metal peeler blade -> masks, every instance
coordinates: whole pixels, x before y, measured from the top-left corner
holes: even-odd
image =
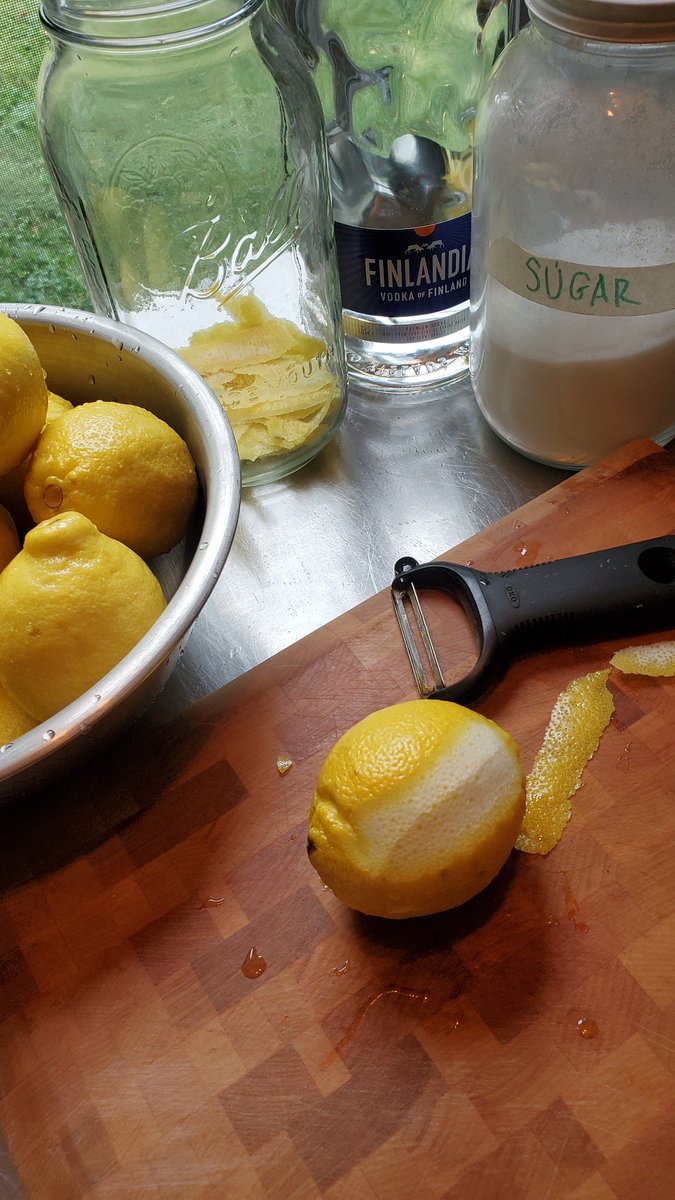
[[[412,583],[397,588],[392,586],[391,593],[395,613],[418,690],[422,699],[430,696],[436,687],[444,687],[445,681],[421,605],[415,587]],[[412,610],[418,632],[425,650],[428,664],[431,670],[433,682],[429,681],[408,614],[407,607]]]
[[[505,673],[513,659],[550,648],[675,627],[675,536],[668,536],[507,571],[487,572],[440,560],[422,564],[409,557],[398,560],[391,588],[394,609],[420,697],[469,703],[482,697]],[[460,603],[478,635],[480,646],[477,662],[464,677],[450,684],[446,683],[419,599],[419,587],[443,590]],[[431,674],[429,679],[407,610],[412,613]]]

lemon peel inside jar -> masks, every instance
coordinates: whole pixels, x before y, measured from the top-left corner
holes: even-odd
[[[242,462],[251,462],[274,455],[285,454],[316,438],[341,402],[341,387],[331,368],[327,346],[321,339],[304,333],[290,320],[272,315],[260,300],[250,294],[237,297],[224,304],[226,319],[192,335],[188,345],[178,352],[204,378],[223,405],[233,430]]]

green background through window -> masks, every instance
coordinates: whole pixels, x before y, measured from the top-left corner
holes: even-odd
[[[0,302],[16,302],[57,304],[92,309],[73,247],[40,149],[35,116],[35,87],[47,40],[38,19],[38,0],[0,0]]]

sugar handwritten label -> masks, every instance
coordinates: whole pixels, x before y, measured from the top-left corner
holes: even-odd
[[[511,291],[544,306],[566,312],[595,316],[631,316],[646,315],[675,310],[675,263],[642,267],[604,266],[575,263],[528,251],[507,238],[499,238],[489,246],[487,261],[488,272]]]

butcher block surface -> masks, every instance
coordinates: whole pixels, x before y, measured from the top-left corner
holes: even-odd
[[[572,819],[559,846],[547,858],[514,853],[495,883],[463,908],[419,921],[391,922],[353,914],[325,889],[305,855],[306,818],[320,764],[338,736],[369,711],[416,695],[387,591],[260,666],[160,729],[137,728],[73,779],[0,812],[0,986],[0,1123],[28,1197],[37,1199],[166,1197],[247,1200],[673,1200],[675,1181],[675,680],[611,675],[616,712],[574,798]],[[675,457],[642,441],[568,480],[444,556],[488,570],[506,569],[675,531]],[[576,676],[607,666],[617,642],[541,653],[516,665],[479,708],[515,735],[528,770],[559,692]],[[430,620],[443,665],[451,671],[464,649],[456,621],[436,597],[429,597]],[[398,555],[415,555],[416,547],[402,542]]]

